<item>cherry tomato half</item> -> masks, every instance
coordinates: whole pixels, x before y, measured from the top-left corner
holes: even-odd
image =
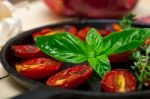
[[[147,85],[150,89],[150,80],[147,81]]]
[[[119,24],[112,24],[112,27],[115,32],[118,32],[123,31],[123,27]]]
[[[109,57],[110,62],[117,63],[124,62],[128,62],[129,61],[129,57],[132,55],[131,52],[123,52],[125,53],[114,54]]]
[[[111,31],[107,29],[101,29],[100,31],[99,29],[99,33],[102,37],[103,36],[109,35],[112,31]]]
[[[21,62],[17,64],[16,63],[16,68],[17,72],[26,77],[33,79],[39,79],[51,76],[52,75],[55,73],[62,67],[62,63],[57,61],[53,59],[47,58],[37,58],[35,59],[23,62]]]
[[[80,30],[79,31],[77,34],[78,37],[85,41],[85,39],[89,30],[90,30],[90,27],[86,27]]]
[[[87,27],[83,28],[80,30],[79,31],[77,34],[77,36],[83,40],[84,42],[85,40],[87,35],[90,29],[90,27]],[[99,29],[98,31],[101,36],[105,36],[111,34],[109,33],[113,32],[107,29]]]
[[[89,79],[92,74],[92,68],[89,66],[85,64],[86,65],[80,65],[70,68],[67,69],[62,71],[63,72],[60,72],[49,78],[46,83],[48,84],[46,85],[53,86],[64,88],[75,88],[80,85],[84,83]]]
[[[33,34],[32,33],[33,38],[37,37],[38,36],[44,35],[50,32],[52,32],[52,29],[46,28],[44,29],[43,29],[40,31]]]
[[[135,91],[136,89],[136,79],[134,75],[130,72],[128,70],[122,69],[118,69],[114,70],[110,72],[105,75],[101,82],[102,87],[105,92],[110,92],[121,93]]]
[[[150,45],[150,36],[145,42],[145,44]]]
[[[53,29],[49,29],[47,28],[40,31],[32,34],[33,39],[34,38],[39,36],[50,35],[61,32],[68,32],[76,35],[77,33],[77,28],[75,26],[71,25],[66,25],[60,28],[58,28],[51,30]]]
[[[39,36],[50,35],[54,34],[58,32],[61,32],[63,30],[56,30],[58,31],[46,28],[44,29],[43,29],[40,31],[32,34],[33,39],[34,38]]]
[[[46,57],[46,56],[39,48],[34,45],[13,45],[12,48],[13,52],[14,50],[15,55],[21,59],[27,60],[25,59],[31,59],[41,57]]]
[[[64,31],[69,32],[75,35],[77,35],[78,31],[76,27],[72,25],[66,25],[63,27]]]

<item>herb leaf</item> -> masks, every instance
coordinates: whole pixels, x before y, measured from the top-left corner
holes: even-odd
[[[90,29],[86,38],[86,43],[88,48],[93,51],[95,56],[100,54],[103,50],[103,37],[102,39],[101,35],[99,35],[98,31],[96,29],[92,28],[93,29]]]
[[[95,58],[89,58],[88,61],[90,65],[96,72],[101,78],[108,72],[112,69],[111,68],[108,57],[106,55],[102,55],[100,56],[99,56]]]
[[[75,36],[69,33],[60,33],[56,34],[47,36],[43,36],[35,38],[36,45],[44,52],[48,55],[54,58],[64,62],[75,63],[81,63],[85,61],[86,60],[85,55],[85,53],[87,53],[85,44],[84,43],[84,42]]]
[[[132,27],[133,22],[135,17],[135,15],[131,13],[130,13],[125,16],[123,18],[120,23],[123,27],[125,29],[131,29]]]
[[[144,53],[140,51],[133,52],[133,56],[135,59],[134,66],[132,66],[132,68],[134,72],[134,73],[136,76],[138,83],[138,90],[141,90],[143,86],[147,86],[148,81],[150,81],[150,77],[149,79],[150,75],[150,65],[149,61],[150,57],[149,58],[150,50],[149,52],[150,46],[150,44],[147,48],[147,45],[145,49],[144,48],[145,52],[146,53]]]
[[[105,54],[109,55],[119,53],[125,52],[134,48],[136,48],[143,44],[144,44],[145,40],[149,37],[147,36],[150,36],[150,31],[149,31],[146,29],[130,29],[132,30],[127,30],[119,32],[115,32],[103,38],[103,40],[106,46],[105,47]]]

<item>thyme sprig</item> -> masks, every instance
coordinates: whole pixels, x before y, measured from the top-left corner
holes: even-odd
[[[135,58],[134,66],[132,66],[132,68],[136,76],[138,83],[138,88],[136,89],[140,90],[145,86],[149,85],[148,84],[149,79],[150,81],[150,61],[149,63],[150,58],[149,53],[150,55],[150,45],[148,46],[146,46],[144,51],[140,50],[141,51],[137,51],[133,53],[133,57]]]
[[[121,19],[120,23],[124,29],[130,29],[134,27],[132,26],[135,19],[135,15],[131,13],[128,14],[122,18],[122,21]]]

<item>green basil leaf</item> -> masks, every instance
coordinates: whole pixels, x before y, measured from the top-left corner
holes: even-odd
[[[69,33],[60,33],[56,34],[47,36],[42,36],[35,38],[36,45],[45,53],[50,56],[54,58],[64,62],[75,63],[81,63],[85,61],[86,60],[85,56],[86,58],[86,52],[87,54],[85,43],[81,40],[75,36]]]
[[[136,48],[143,44],[145,41],[150,35],[150,30],[148,29],[130,29],[132,30],[127,30],[120,32],[115,32],[103,38],[103,40],[106,46],[105,47],[105,54],[110,55],[112,54],[125,52],[134,48]]]
[[[101,78],[103,78],[103,77],[107,72],[111,71],[111,68],[109,60],[107,56],[106,55],[102,55],[100,56],[99,56],[95,58],[89,58],[88,61],[90,65]]]
[[[103,39],[96,29],[92,28],[93,29],[90,29],[86,37],[86,42],[87,46],[90,50],[94,52],[94,56],[99,55],[103,50]]]

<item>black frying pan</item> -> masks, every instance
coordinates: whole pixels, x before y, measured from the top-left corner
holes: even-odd
[[[2,49],[1,52],[0,59],[1,57],[1,62],[3,66],[10,75],[14,78],[16,82],[25,88],[29,90],[33,90],[38,89],[37,91],[34,91],[25,95],[25,98],[24,98],[21,96],[17,97],[17,99],[30,99],[30,98],[34,99],[92,99],[90,98],[97,99],[112,99],[110,98],[117,99],[130,99],[128,98],[137,99],[146,99],[150,98],[150,90],[140,91],[133,92],[129,93],[122,94],[106,93],[98,91],[94,91],[76,90],[70,90],[58,88],[51,87],[47,86],[41,81],[35,81],[22,76],[17,73],[14,67],[16,62],[18,61],[14,56],[12,51],[11,49],[11,45],[22,44],[29,44],[33,43],[32,37],[31,34],[39,31],[44,28],[54,28],[61,27],[65,25],[75,25],[78,29],[82,28],[86,26],[89,26],[97,28],[103,28],[107,25],[109,25],[113,23],[119,23],[119,20],[72,20],[74,21],[70,21],[54,24],[45,26],[34,29],[24,32],[9,40]],[[147,25],[136,23],[134,24],[132,24],[136,27],[145,28],[150,27],[150,25]]]

